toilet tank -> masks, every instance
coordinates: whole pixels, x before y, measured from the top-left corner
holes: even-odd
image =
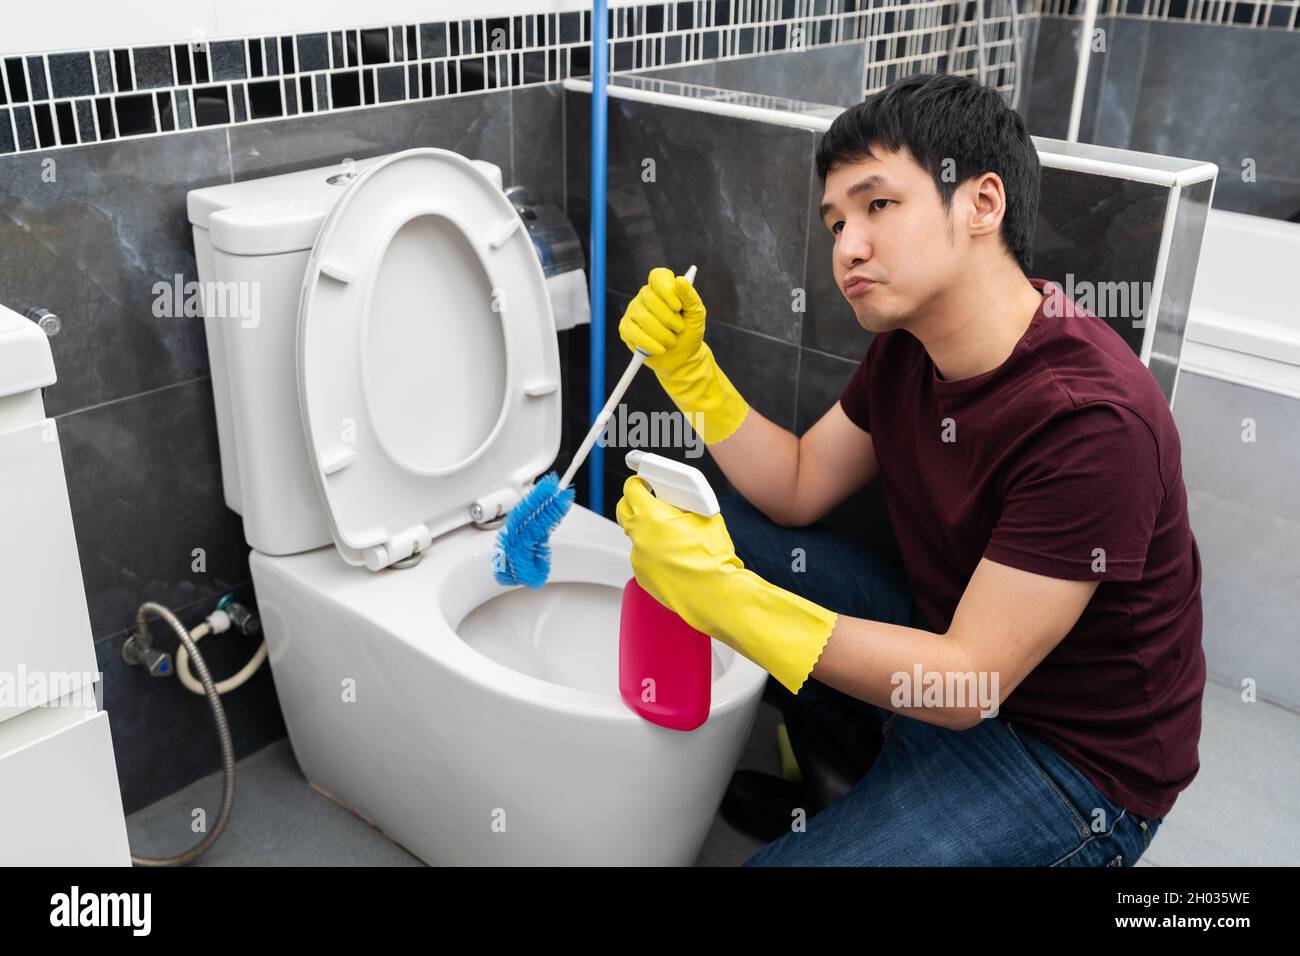
[[[194,315],[201,300],[209,355],[226,505],[242,516],[247,544],[266,555],[286,555],[332,545],[330,528],[310,464],[302,422],[296,370],[297,321],[301,289],[310,254],[321,226],[354,174],[359,174],[386,157],[378,156],[356,162],[194,190],[188,194],[188,216],[193,229],[199,283],[172,292],[184,314]],[[503,187],[502,171],[492,163],[473,161],[499,189]]]

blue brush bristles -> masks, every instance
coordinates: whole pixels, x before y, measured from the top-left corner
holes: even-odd
[[[549,540],[551,533],[567,513],[575,498],[575,488],[569,487],[560,492],[558,474],[552,471],[539,480],[510,512],[498,536],[493,562],[494,578],[502,585],[522,585],[535,589],[541,588],[549,577],[551,558]]]

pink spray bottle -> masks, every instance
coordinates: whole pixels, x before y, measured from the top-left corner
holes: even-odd
[[[619,684],[621,696],[628,707],[648,721],[674,730],[691,731],[705,722],[710,711],[713,657],[710,637],[687,624],[679,615],[645,591],[633,577],[625,585],[621,610],[619,649]],[[718,502],[704,475],[695,467],[636,449],[626,454],[626,464],[651,487],[656,497],[680,509],[710,517],[720,512]]]

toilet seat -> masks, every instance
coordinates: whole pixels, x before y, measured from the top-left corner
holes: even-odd
[[[324,222],[306,268],[298,318],[297,377],[307,450],[338,550],[348,563],[378,570],[428,547],[434,538],[470,521],[472,508],[487,519],[510,508],[559,450],[561,420],[558,345],[544,276],[523,222],[502,192],[467,158],[431,147],[398,153],[369,167],[347,189]]]

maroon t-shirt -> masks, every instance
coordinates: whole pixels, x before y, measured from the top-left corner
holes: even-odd
[[[904,329],[878,334],[839,401],[849,419],[872,435],[886,503],[916,603],[935,632],[944,633],[980,558],[1054,578],[1102,581],[1076,625],[1003,702],[998,713],[1056,749],[1113,802],[1147,819],[1163,816],[1197,773],[1205,663],[1201,641],[1200,556],[1189,525],[1179,439],[1170,409],[1150,372],[1113,329],[1041,280],[1031,280],[1046,296],[1008,360],[991,371],[959,381],[942,380],[921,343]]]

